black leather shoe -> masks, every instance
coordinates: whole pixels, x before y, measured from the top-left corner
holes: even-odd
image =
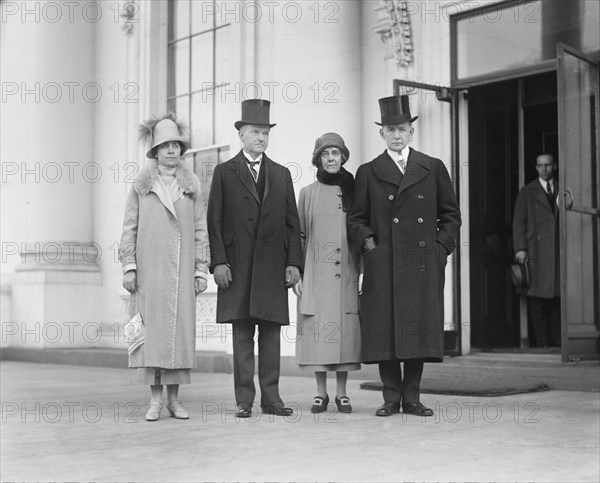
[[[311,413],[321,413],[326,411],[329,403],[329,397],[327,394],[325,398],[324,398],[320,396],[316,396],[313,400],[313,404],[311,408]]]
[[[402,409],[404,414],[412,414],[425,417],[433,416],[434,413],[432,409],[428,408],[419,402],[402,402]]]
[[[395,402],[386,402],[376,410],[376,416],[385,417],[391,416],[395,414],[399,413],[400,408],[400,404]]]
[[[237,405],[237,409],[236,416],[238,418],[247,418],[251,417],[252,413],[252,405],[249,403],[241,403]]]
[[[289,416],[293,414],[292,408],[285,407],[283,403],[274,403],[276,404],[262,405],[262,412],[265,414],[273,414],[279,416]]]

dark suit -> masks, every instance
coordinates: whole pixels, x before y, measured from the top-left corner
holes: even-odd
[[[530,321],[533,329],[535,340],[538,346],[560,345],[560,292],[558,210],[556,203],[557,183],[554,179],[554,196],[551,202],[538,177],[522,188],[517,197],[513,221],[513,243],[515,253],[523,249],[527,252],[530,282],[527,292]]]
[[[303,267],[298,214],[291,177],[288,169],[272,161],[263,153],[258,182],[254,182],[242,150],[235,157],[216,167],[213,177],[208,207],[207,220],[211,252],[211,273],[218,264],[229,264],[233,280],[227,290],[218,290],[217,323],[233,323],[234,378],[237,403],[253,403],[255,395],[254,382],[254,339],[255,324],[259,326],[259,379],[261,386],[261,404],[266,405],[281,402],[278,391],[280,349],[280,325],[289,325],[288,294],[285,285],[285,270],[287,266]]]
[[[372,161],[359,167],[356,177],[355,205],[347,220],[351,241],[358,251],[366,237],[372,236],[378,246],[363,255],[364,269],[361,304],[362,362],[379,362],[384,389],[384,400],[390,402],[418,402],[420,379],[424,361],[442,361],[444,342],[443,288],[447,257],[454,249],[461,220],[459,208],[448,172],[441,161],[411,149],[404,176],[386,151]],[[402,376],[399,361],[405,361],[405,378],[400,387]]]

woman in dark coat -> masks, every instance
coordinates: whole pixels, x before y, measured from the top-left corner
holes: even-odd
[[[325,411],[329,402],[326,384],[327,370],[336,372],[337,387],[335,401],[340,412],[349,413],[352,409],[346,390],[347,372],[360,369],[360,331],[358,311],[357,265],[355,254],[350,250],[347,238],[346,215],[352,203],[354,188],[354,177],[341,166],[348,160],[349,152],[341,136],[335,133],[327,133],[316,140],[312,161],[317,168],[317,181],[301,190],[298,207],[305,265],[302,283],[296,286],[295,291],[299,297],[296,348],[298,362],[301,367],[315,372],[318,394],[314,399],[311,411],[316,414]]]

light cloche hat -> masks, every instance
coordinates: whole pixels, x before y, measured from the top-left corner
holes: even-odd
[[[139,130],[139,135],[140,141],[144,141],[151,146],[146,153],[146,156],[151,159],[155,159],[153,152],[154,148],[165,142],[172,141],[178,141],[182,147],[180,155],[183,155],[190,147],[190,143],[186,134],[186,129],[183,123],[179,122],[173,112],[160,117],[155,117],[140,123]]]

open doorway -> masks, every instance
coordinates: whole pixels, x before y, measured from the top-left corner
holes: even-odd
[[[536,177],[535,157],[542,152],[552,153],[557,160],[558,147],[557,79],[555,71],[541,74],[469,88],[468,98],[469,136],[470,262],[471,296],[471,343],[473,347],[483,349],[511,348],[520,346],[520,323],[519,298],[510,280],[509,269],[513,257],[512,238],[512,220],[515,201],[520,188]]]

